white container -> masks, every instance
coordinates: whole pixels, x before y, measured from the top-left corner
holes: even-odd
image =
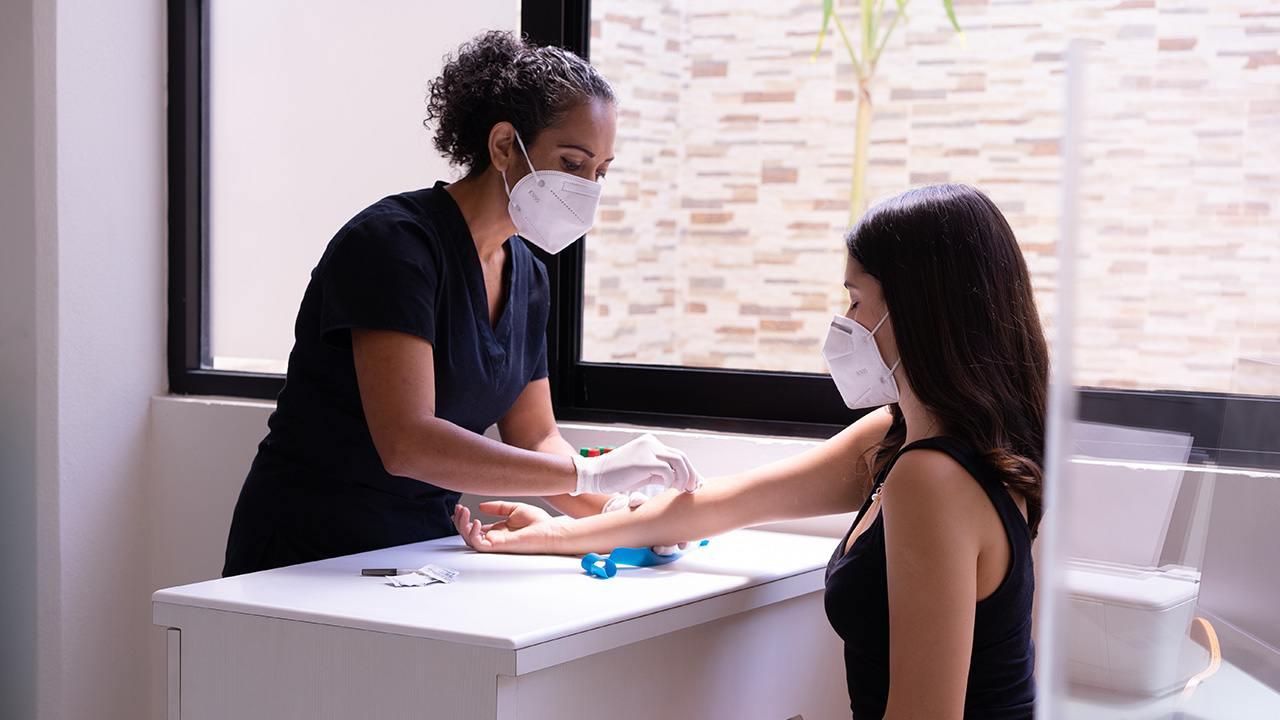
[[[1208,665],[1209,653],[1191,639],[1189,630],[1196,608],[1198,580],[1193,573],[1131,569],[1071,562],[1066,573],[1067,601],[1067,667],[1069,681],[1134,695],[1157,696],[1181,689],[1190,677]]]
[[[1132,695],[1157,696],[1182,688],[1190,677],[1207,665],[1208,652],[1190,639],[1190,627],[1196,611],[1199,574],[1193,569],[1162,567],[1163,550],[1182,483],[1192,439],[1185,434],[1079,422],[1074,426],[1075,454],[1069,466],[1065,512],[1067,556],[1067,673],[1069,681]]]

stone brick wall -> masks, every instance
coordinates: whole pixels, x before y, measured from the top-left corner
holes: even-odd
[[[1064,50],[1072,37],[1092,40],[1078,281],[1072,289],[1077,303],[1077,385],[1280,393],[1280,207],[1280,54],[1280,1],[1146,0],[956,0],[967,43],[956,37],[939,3],[916,0],[881,55],[874,84],[868,188],[872,201],[924,183],[966,182],[984,189],[1003,209],[1020,238],[1046,322],[1052,328],[1058,285],[1056,256],[1061,203]],[[824,372],[818,352],[831,314],[844,311],[842,234],[847,227],[856,102],[854,69],[833,30],[813,63],[822,3],[784,0],[601,0],[593,4],[592,60],[613,83],[620,98],[619,137],[597,228],[587,240],[584,356],[586,360]],[[836,2],[847,29],[857,31],[857,2]]]

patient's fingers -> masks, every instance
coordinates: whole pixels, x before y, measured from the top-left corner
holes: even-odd
[[[467,544],[475,550],[479,551],[483,551],[491,548],[491,544],[487,540],[485,533],[479,520],[472,522],[468,529]]]
[[[465,535],[465,530],[470,521],[470,513],[468,508],[460,504],[456,504],[452,516],[452,520],[456,531],[461,535]]]
[[[474,550],[482,551],[490,548],[490,544],[485,539],[485,534],[490,526],[485,526],[478,520],[471,520],[469,509],[461,505],[456,505],[453,517],[455,527],[466,544]]]

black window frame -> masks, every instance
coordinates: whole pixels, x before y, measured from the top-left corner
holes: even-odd
[[[535,251],[546,265],[552,285],[551,313],[548,325],[548,360],[556,415],[559,420],[616,423],[804,437],[828,437],[864,413],[845,408],[828,377],[815,374],[583,362],[581,356],[584,243],[579,241],[554,257]],[[171,393],[274,399],[285,381],[281,375],[208,369],[207,244],[207,50],[208,0],[168,0],[169,62],[169,330],[168,359]],[[1195,459],[1204,462],[1280,469],[1280,398],[1207,393],[1082,388],[1079,400],[1080,419],[1190,433],[1193,437]],[[589,58],[590,0],[523,0],[521,29],[536,43],[561,46]]]

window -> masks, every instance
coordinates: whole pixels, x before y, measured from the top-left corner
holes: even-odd
[[[436,152],[422,122],[426,84],[438,73],[442,55],[499,17],[513,30],[519,13],[515,0],[496,0],[452,6],[443,23],[440,5],[412,0],[372,3],[317,3],[301,0],[262,3],[249,0],[216,0],[208,4],[208,289],[209,315],[208,360],[214,370],[284,372],[291,344],[294,317],[312,268],[335,231],[359,211],[378,198],[451,177],[451,168]]]
[[[857,103],[854,67],[834,30],[811,63],[821,24],[821,4],[754,1],[725,6],[646,0],[626,3],[524,1],[519,26],[534,39],[588,54],[619,92],[618,150],[595,231],[546,263],[556,289],[548,343],[558,417],[823,436],[857,416],[840,404],[818,356],[829,315],[843,310],[840,274]],[[1276,260],[1276,147],[1265,130],[1280,117],[1275,70],[1252,14],[1201,3],[1194,12],[1163,13],[1149,4],[1103,8],[1076,20],[1077,3],[1045,2],[1029,6],[959,6],[968,45],[961,43],[940,5],[923,4],[889,37],[870,87],[873,111],[868,176],[869,198],[932,182],[968,182],[984,188],[1005,211],[1024,246],[1048,328],[1054,322],[1060,197],[1064,29],[1108,43],[1123,59],[1097,96],[1131,111],[1090,115],[1099,143],[1096,167],[1129,188],[1084,207],[1099,243],[1081,282],[1096,290],[1094,341],[1081,413],[1099,421],[1160,418],[1197,425],[1206,445],[1276,452],[1273,438],[1236,441],[1230,427],[1276,416],[1279,298],[1259,274]],[[449,175],[430,166],[429,134],[421,129],[421,88],[435,72],[427,65],[492,19],[516,15],[484,3],[477,18],[449,20],[435,50],[380,60],[407,73],[386,82],[413,87],[375,90],[392,104],[367,123],[403,114],[421,157],[376,171],[356,168],[342,145],[340,134],[391,136],[379,126],[343,125],[350,96],[374,103],[369,83],[342,84],[360,53],[300,47],[327,64],[324,86],[302,77],[313,65],[278,65],[241,38],[218,50],[222,12],[252,12],[253,32],[277,40],[314,37],[315,13],[264,10],[239,0],[171,0],[171,386],[175,392],[274,397],[306,274],[333,231],[368,199]],[[288,153],[271,162],[334,179],[311,194],[302,249],[280,251],[277,235],[235,208],[287,182],[253,152],[238,166],[223,153],[224,102],[256,131],[278,126]],[[423,4],[407,0],[371,7],[351,2],[345,35],[367,37],[399,23],[384,12],[420,13]],[[266,351],[234,338],[247,324],[223,317],[223,301],[242,301],[253,315],[278,312]],[[1179,315],[1169,309],[1188,301],[1166,279],[1177,261],[1204,269],[1204,283],[1193,282],[1195,310]],[[1166,243],[1160,203],[1175,203],[1191,231]],[[1210,187],[1202,200],[1148,189],[1176,179],[1189,188]],[[224,262],[224,243],[245,242],[251,261]],[[1186,116],[1205,97],[1232,109],[1230,113]],[[249,82],[233,82],[218,58],[242,65]],[[1177,333],[1195,326],[1194,353],[1176,347]],[[857,4],[836,4],[846,28],[857,25]],[[274,269],[277,254],[297,260],[289,272]],[[1157,103],[1140,122],[1133,115],[1146,100]],[[266,102],[285,108],[277,120],[266,118]],[[1204,238],[1200,251],[1186,253],[1191,237]],[[225,266],[246,274],[225,283]]]
[[[294,0],[263,4],[243,0],[173,3],[170,16],[187,31],[174,33],[175,89],[187,102],[176,107],[173,161],[177,164],[175,195],[187,201],[175,214],[186,221],[180,247],[188,266],[188,322],[199,328],[198,341],[188,344],[184,359],[195,383],[230,381],[232,390],[250,382],[272,396],[286,366],[295,314],[311,271],[332,234],[358,211],[380,197],[450,177],[450,167],[433,149],[431,135],[422,127],[426,83],[438,72],[444,54],[483,28],[515,28],[519,13],[517,0],[491,0],[448,7],[408,0],[375,3],[316,3]]]
[[[1267,274],[1280,258],[1280,218],[1274,206],[1280,151],[1270,127],[1280,115],[1272,55],[1252,11],[1204,4],[1191,8],[1109,6],[1082,16],[1079,3],[1044,2],[1028,6],[957,7],[968,44],[960,42],[941,3],[913,6],[910,21],[890,34],[871,85],[870,198],[934,182],[964,182],[981,186],[1004,209],[1024,248],[1047,329],[1054,328],[1061,205],[1064,33],[1096,39],[1109,60],[1089,88],[1086,159],[1089,180],[1080,220],[1085,237],[1079,285],[1070,289],[1082,307],[1076,360],[1084,417],[1195,432],[1197,451],[1226,461],[1237,447],[1280,449],[1244,417],[1274,416],[1280,394],[1280,296]],[[817,351],[829,315],[843,310],[839,276],[857,105],[855,67],[833,29],[811,63],[823,11],[816,3],[753,1],[726,7],[655,1],[592,5],[592,60],[619,90],[621,116],[617,152],[598,225],[585,241],[582,346],[575,377],[584,405],[635,409],[637,401],[702,415],[694,385],[711,386],[705,406],[740,397],[777,411],[795,401],[792,418],[819,417],[792,389],[810,381],[777,371],[823,372]],[[857,4],[836,5],[846,29],[858,28]],[[748,378],[760,385],[735,393]],[[676,388],[668,377],[693,378]]]
[[[292,321],[309,272],[332,233],[371,198],[449,176],[429,148],[430,136],[417,124],[424,112],[418,92],[436,72],[422,58],[436,59],[481,28],[493,26],[494,3],[481,4],[478,17],[452,17],[434,45],[414,35],[427,6],[407,0],[368,8],[356,3],[329,5],[323,12],[277,4],[266,10],[242,0],[172,1],[170,9],[171,78],[170,153],[171,199],[170,374],[173,392],[273,398],[278,393],[291,339]],[[583,244],[546,261],[558,292],[550,326],[553,384],[565,416],[590,417],[597,407],[614,419],[629,410],[634,416],[758,417],[780,384],[795,384],[809,400],[776,415],[792,429],[818,424],[818,435],[855,416],[831,396],[826,378],[784,375],[704,373],[680,368],[623,368],[579,363]],[[522,3],[521,28],[532,37],[587,53],[587,4],[534,2]],[[396,42],[377,42],[375,58],[350,51],[344,38],[363,43],[390,26],[407,33]],[[374,139],[416,148],[413,158],[379,149]],[[584,403],[583,379],[593,382],[594,407]],[[665,388],[656,403],[646,403],[646,386]],[[373,113],[356,113],[349,108],[381,103]],[[359,146],[340,143],[338,137],[361,137]],[[606,387],[619,391],[627,408],[614,401]],[[367,165],[386,156],[395,156],[395,164]],[[391,115],[413,121],[381,126]],[[747,388],[741,401],[728,400],[738,394],[734,387]],[[438,47],[440,52],[422,53],[421,44]],[[281,212],[280,203],[293,203],[291,212]]]

